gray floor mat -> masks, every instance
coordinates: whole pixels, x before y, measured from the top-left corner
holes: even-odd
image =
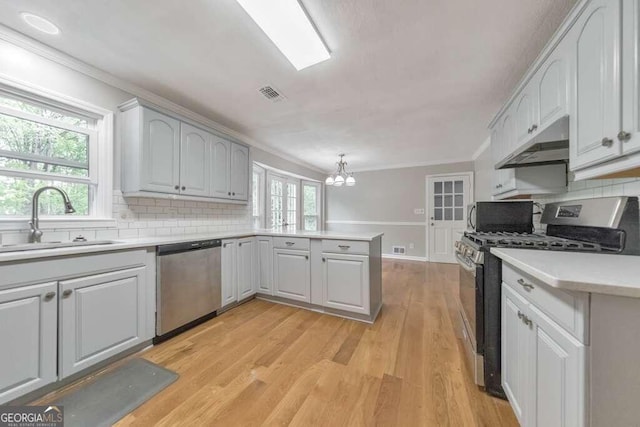
[[[178,374],[143,359],[133,359],[112,371],[100,376],[97,380],[78,389],[56,401],[54,405],[60,405],[64,407],[64,427],[87,427],[110,426],[141,405],[178,378]]]

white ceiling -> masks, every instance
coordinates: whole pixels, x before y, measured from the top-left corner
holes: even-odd
[[[204,115],[269,146],[325,170],[332,170],[337,154],[345,151],[350,167],[357,170],[390,166],[469,160],[488,134],[486,126],[577,0],[302,0],[332,53],[332,59],[298,72],[252,21],[235,0],[191,0],[184,2],[169,0],[56,0],[0,0],[0,23]],[[63,30],[59,36],[48,36],[31,29],[17,16],[20,11],[34,12],[51,20]],[[263,98],[257,90],[264,85],[273,85],[288,98],[275,104]]]

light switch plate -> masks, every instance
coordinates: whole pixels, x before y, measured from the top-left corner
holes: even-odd
[[[425,210],[421,208],[415,208],[414,210],[414,214],[417,215],[423,215],[425,212]]]

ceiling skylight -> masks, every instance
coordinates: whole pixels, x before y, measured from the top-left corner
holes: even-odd
[[[330,53],[317,32],[298,0],[236,0],[294,66],[297,71],[326,60],[330,58]]]

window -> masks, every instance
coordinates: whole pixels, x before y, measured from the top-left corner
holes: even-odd
[[[255,164],[253,168],[252,191],[252,219],[253,227],[257,229],[261,228],[265,228],[265,217],[264,213],[265,207],[265,196],[264,198],[265,190],[265,170]]]
[[[319,183],[315,182],[303,181],[302,188],[303,230],[308,231],[318,231],[320,223],[320,195],[321,187]]]
[[[83,219],[107,218],[111,216],[112,161],[112,143],[106,139],[108,126],[112,124],[112,114],[105,111],[87,111],[11,87],[0,84],[0,220],[22,219],[30,216],[32,195],[40,187],[50,185],[56,186],[67,192],[76,211],[72,218]],[[42,218],[70,217],[64,215],[64,206],[57,193],[46,192],[41,195],[39,208]],[[103,171],[99,175],[98,158]]]

